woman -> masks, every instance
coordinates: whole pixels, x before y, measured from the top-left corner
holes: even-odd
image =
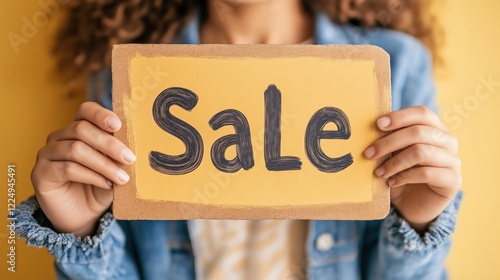
[[[436,115],[430,56],[424,46],[412,37],[392,29],[404,31],[417,37],[433,50],[435,46],[421,2],[400,1],[398,6],[392,1],[306,0],[240,0],[130,1],[117,3],[104,1],[76,1],[70,8],[70,20],[61,32],[56,54],[61,65],[79,75],[92,73],[89,84],[90,98],[109,108],[110,100],[110,80],[109,61],[111,44],[133,42],[291,44],[313,42],[319,44],[373,44],[384,48],[391,56],[393,100],[393,112],[374,120],[379,129],[390,133],[374,142],[363,154],[372,161],[390,153],[394,156],[373,171],[377,176],[386,178],[391,189],[391,212],[383,221],[115,221],[109,211],[112,200],[112,188],[125,184],[130,177],[115,163],[132,164],[136,156],[122,143],[111,135],[122,127],[114,112],[90,102],[82,104],[73,123],[49,135],[46,146],[40,150],[32,175],[35,196],[17,207],[19,233],[31,244],[46,247],[55,256],[58,276],[62,279],[191,279],[195,277],[211,279],[304,279],[446,279],[443,261],[449,249],[451,234],[454,230],[461,182],[460,161],[457,156],[458,144]],[[271,230],[272,242],[254,242]]]

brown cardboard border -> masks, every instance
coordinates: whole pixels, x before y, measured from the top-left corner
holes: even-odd
[[[301,219],[330,220],[367,220],[384,218],[389,213],[390,193],[385,180],[374,176],[372,190],[373,199],[371,202],[357,203],[326,204],[299,206],[243,206],[227,205],[223,206],[167,201],[157,201],[143,200],[136,197],[135,180],[135,171],[133,166],[121,166],[131,177],[128,184],[114,188],[114,196],[113,211],[116,219],[167,220],[202,219]],[[389,55],[379,47],[367,45],[209,45],[153,45],[126,44],[113,46],[112,55],[112,89],[113,93],[131,94],[128,66],[131,58],[139,54],[146,57],[165,56],[222,57],[295,57],[299,56],[320,57],[355,60],[366,60],[375,61],[375,72],[379,93],[376,97],[380,115],[390,112],[391,104],[390,72]],[[135,143],[129,134],[128,125],[124,117],[123,104],[117,94],[113,94],[113,107],[115,112],[120,118],[123,124],[122,129],[114,135],[134,151]],[[377,160],[377,165],[386,159]]]

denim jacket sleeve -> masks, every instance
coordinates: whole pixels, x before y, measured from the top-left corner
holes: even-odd
[[[363,271],[363,279],[382,279],[386,280],[423,279],[436,280],[448,278],[444,261],[449,251],[451,244],[451,235],[455,229],[457,215],[463,192],[459,192],[452,202],[431,224],[428,229],[423,235],[419,235],[409,224],[406,220],[399,215],[395,209],[391,208],[389,215],[382,221],[373,221],[367,222],[363,245],[364,260],[362,261]]]
[[[91,237],[80,238],[70,233],[58,233],[53,230],[50,223],[41,210],[34,195],[19,205],[15,210],[16,227],[20,237],[26,238],[26,244],[38,247],[46,247],[50,254],[54,256],[58,279],[138,279],[139,275],[132,254],[126,250],[126,242],[125,233],[114,218],[111,212],[107,212],[101,217],[96,234]]]

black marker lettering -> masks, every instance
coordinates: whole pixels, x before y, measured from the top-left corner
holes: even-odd
[[[320,146],[320,139],[349,139],[351,134],[349,120],[345,113],[340,109],[332,107],[326,107],[317,111],[311,118],[306,129],[305,140],[305,146],[308,157],[311,162],[318,170],[331,173],[338,172],[348,167],[353,163],[353,159],[350,153],[337,158],[330,158],[324,153]],[[328,122],[332,122],[339,128],[335,131],[328,131],[322,130]]]
[[[172,175],[179,175],[186,174],[194,170],[200,165],[203,155],[203,141],[201,136],[197,130],[187,123],[173,116],[169,110],[172,105],[176,105],[190,112],[196,105],[198,101],[198,96],[188,89],[177,87],[173,87],[167,89],[160,93],[154,102],[152,111],[155,122],[161,129],[177,137],[185,144],[186,150],[183,154],[174,156],[161,153],[157,151],[151,151],[149,155],[149,162],[151,167],[155,170],[162,173]]]
[[[264,144],[264,153],[266,165],[266,168],[271,171],[296,170],[300,170],[302,163],[298,157],[290,156],[281,156],[281,93],[275,85],[270,85],[264,93],[265,99],[265,121]]]
[[[233,125],[236,133],[222,137],[214,142],[211,151],[211,158],[214,165],[217,169],[223,172],[232,173],[236,172],[242,168],[247,171],[254,166],[254,162],[249,124],[245,116],[239,111],[233,109],[229,109],[220,112],[213,116],[209,121],[210,127],[215,130],[227,125]],[[236,157],[230,161],[225,158],[225,152],[231,145],[236,145]]]

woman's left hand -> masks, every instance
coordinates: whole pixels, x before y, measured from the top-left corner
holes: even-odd
[[[375,170],[376,176],[387,179],[387,183],[391,189],[391,203],[397,210],[410,224],[416,230],[421,233],[425,231],[430,223],[451,203],[462,184],[461,167],[461,162],[457,155],[458,147],[457,139],[449,133],[436,114],[426,107],[411,107],[384,115],[377,120],[377,125],[380,130],[390,132],[389,134],[375,141],[363,154],[368,158],[374,160],[392,154],[392,157],[387,160]]]

